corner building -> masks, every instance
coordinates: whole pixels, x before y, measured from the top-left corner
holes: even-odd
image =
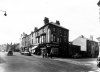
[[[60,57],[64,56],[62,57],[67,57],[68,53],[68,45],[69,39],[68,41],[69,37],[69,30],[61,26],[59,25],[61,24],[57,24],[55,23],[52,22],[48,23],[43,26],[39,29],[38,29],[31,33],[33,34],[32,37],[33,35],[31,42],[32,44],[33,42],[33,46],[37,45],[40,50],[40,52],[39,50],[40,54],[42,49],[46,49],[48,52],[49,54],[51,50],[53,47],[53,49],[58,51],[58,56],[62,56]]]

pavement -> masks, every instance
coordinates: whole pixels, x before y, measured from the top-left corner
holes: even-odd
[[[97,60],[96,62],[97,58],[92,58],[80,59],[75,59],[63,58],[59,58],[53,57],[52,60],[56,60],[66,62],[79,65],[85,65],[86,66],[90,65],[93,66],[91,65],[97,66]],[[42,58],[42,56],[34,55],[32,55],[38,58]],[[50,57],[50,59],[51,59],[51,58]]]
[[[75,59],[63,58],[59,58],[53,57],[52,60],[60,61],[73,64],[81,66],[85,66],[90,67],[94,70],[91,71],[91,70],[87,72],[100,72],[100,68],[97,67],[97,60],[96,62],[97,58],[89,58],[79,59]],[[32,55],[38,58],[42,58],[42,56],[34,55]],[[84,70],[83,72],[85,72]],[[51,59],[51,58],[50,57],[50,59]]]

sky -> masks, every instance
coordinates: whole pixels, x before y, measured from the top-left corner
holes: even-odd
[[[96,38],[99,37],[100,37],[100,32],[99,11],[99,7],[97,6],[97,2],[100,0],[0,0],[0,10],[2,10],[7,11],[7,16],[3,16],[4,12],[2,12],[0,11],[0,44],[9,43],[16,43],[20,42],[20,38],[22,33],[24,32],[30,35],[31,31],[34,31],[34,27],[38,27],[39,28],[45,24],[43,23],[44,17],[48,17],[50,21],[55,22],[57,20],[61,21],[60,22],[60,25],[68,29],[69,29],[69,41],[71,41],[78,37],[78,36],[83,35],[88,38],[91,36],[89,35],[93,35],[93,39],[97,41]]]

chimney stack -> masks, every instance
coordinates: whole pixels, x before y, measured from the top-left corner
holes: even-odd
[[[39,29],[36,27],[35,26],[34,31],[37,31]]]
[[[57,19],[56,21],[56,24],[59,25],[60,25],[60,23]]]
[[[45,17],[44,19],[44,23],[45,25],[49,23],[49,18]]]
[[[93,40],[93,35],[90,35],[90,40]]]

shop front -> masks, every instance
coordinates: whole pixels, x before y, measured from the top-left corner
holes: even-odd
[[[58,56],[59,54],[59,45],[53,44],[43,44],[40,49],[41,49],[41,55],[43,55],[43,53],[47,54],[49,56],[51,54],[54,56]]]

